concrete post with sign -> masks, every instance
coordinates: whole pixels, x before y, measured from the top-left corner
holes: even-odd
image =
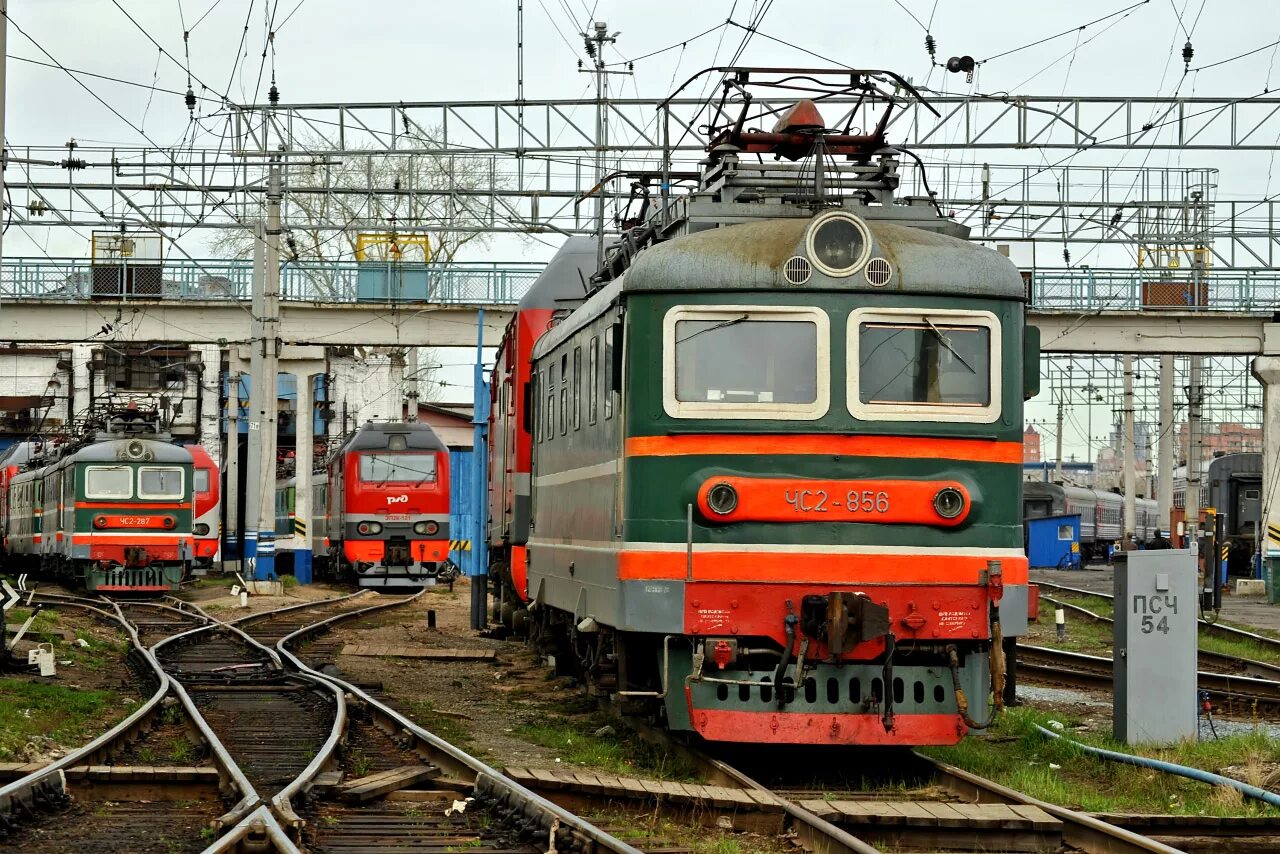
[[[1130,551],[1125,562],[1116,564],[1114,580],[1114,738],[1128,744],[1168,744],[1197,735],[1197,551],[1187,550]]]

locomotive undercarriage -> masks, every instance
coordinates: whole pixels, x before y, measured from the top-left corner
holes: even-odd
[[[503,622],[518,628],[527,624],[530,642],[553,662],[557,673],[581,679],[592,693],[609,699],[623,712],[674,731],[696,733],[711,741],[888,744],[951,744],[990,716],[988,696],[991,689],[990,642],[982,641],[950,643],[889,642],[884,653],[872,660],[816,659],[806,638],[795,641],[800,653],[789,655],[770,638],[709,638],[616,631],[589,618],[575,623],[571,615],[557,609],[537,606],[531,611],[505,610]],[[724,651],[732,642],[732,660]]]
[[[181,581],[190,575],[190,562],[154,561],[137,558],[125,566],[113,561],[68,559],[60,555],[42,555],[39,560],[41,574],[52,577],[67,585],[77,587],[82,585],[87,591],[152,593],[177,590]]]

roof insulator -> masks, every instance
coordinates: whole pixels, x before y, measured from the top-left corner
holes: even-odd
[[[1184,69],[1189,71],[1189,65],[1194,55],[1194,49],[1191,41],[1188,39],[1185,44],[1182,53],[1182,57],[1184,61]]]

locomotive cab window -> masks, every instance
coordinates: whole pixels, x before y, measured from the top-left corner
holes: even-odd
[[[741,306],[678,306],[668,311],[664,322],[663,387],[665,412],[672,417],[812,420],[824,415],[829,406],[829,318],[823,310],[805,307]]]
[[[943,311],[915,312],[903,310],[857,309],[850,314],[848,333],[848,404],[851,415],[866,420],[895,421],[939,421],[989,423],[999,419],[1001,394],[1000,323],[991,312],[965,311]]]
[[[203,495],[210,491],[210,474],[208,469],[195,469],[193,476],[193,488],[195,493]]]
[[[127,499],[133,497],[133,470],[127,466],[91,466],[86,469],[85,480],[85,496],[90,499]]]
[[[360,457],[360,480],[366,483],[410,483],[419,484],[436,482],[436,457],[432,454],[402,453],[392,454],[362,453]]]
[[[184,483],[183,470],[178,467],[154,467],[149,466],[138,469],[138,497],[150,499],[181,499],[184,495]]]

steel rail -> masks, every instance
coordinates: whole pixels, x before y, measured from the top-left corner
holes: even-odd
[[[189,716],[209,745],[213,754],[219,765],[224,766],[238,789],[243,793],[241,799],[213,823],[219,830],[236,824],[261,804],[262,799],[196,706],[188,693],[176,678],[167,677]],[[158,659],[161,647],[204,633],[218,631],[220,625],[211,625],[196,628],[167,637],[153,645],[150,651]]]
[[[1113,658],[1019,644],[1019,668],[1025,672],[1041,674],[1047,681],[1059,681],[1090,687],[1112,688]],[[1197,671],[1197,682],[1199,689],[1225,704],[1251,706],[1255,704],[1266,704],[1269,709],[1280,709],[1280,682],[1241,675]]]
[[[1280,681],[1280,665],[1238,657],[1201,649],[1197,653],[1202,662],[1222,668],[1227,672],[1235,672],[1261,679]],[[1043,595],[1042,599],[1066,610],[1080,615],[1092,621],[1110,624],[1114,622],[1112,618],[1101,615],[1082,606]]]
[[[801,846],[814,854],[880,854],[879,850],[801,806],[790,799],[780,795],[739,770],[720,760],[704,756],[702,762],[734,782],[740,787],[767,795],[775,800],[793,821],[792,827]]]
[[[1212,635],[1217,635],[1226,639],[1251,641],[1263,646],[1274,648],[1280,651],[1280,639],[1270,637],[1242,628],[1200,619],[1198,622],[1201,629]],[[1048,588],[1060,591],[1064,593],[1088,597],[1095,597],[1107,600],[1114,600],[1114,596],[1110,594],[1046,582],[1035,581],[1034,583],[1043,588]]]
[[[976,803],[1002,803],[1035,806],[1063,822],[1064,840],[1069,845],[1094,854],[1180,854],[1178,849],[1083,813],[1043,801],[917,752],[914,754],[932,768],[938,781],[951,792],[966,800]]]
[[[263,805],[247,815],[236,825],[203,851],[202,854],[232,854],[232,852],[261,852],[271,849],[279,854],[303,854],[277,821],[270,809]],[[268,844],[274,847],[268,849]]]
[[[397,730],[408,733],[427,746],[437,764],[453,766],[450,771],[475,774],[474,790],[478,795],[514,808],[537,822],[551,838],[567,832],[577,835],[582,841],[618,854],[640,854],[639,850],[537,794],[476,758],[440,738],[349,682],[314,670],[289,649],[290,644],[307,636],[326,631],[335,624],[377,611],[406,604],[421,595],[422,591],[408,599],[380,604],[337,615],[299,629],[276,642],[277,651],[299,671],[329,682],[350,695],[359,698],[369,710],[393,724]],[[857,854],[877,854],[874,849]]]

